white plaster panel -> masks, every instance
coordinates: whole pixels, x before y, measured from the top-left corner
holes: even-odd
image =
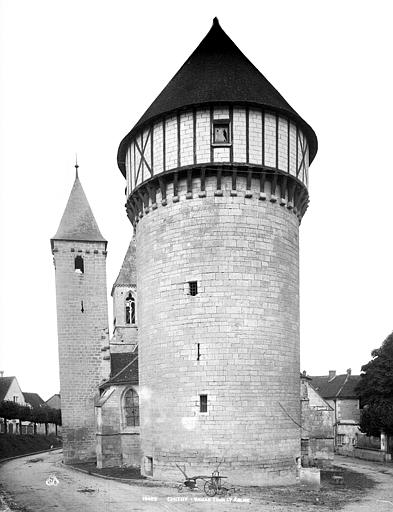
[[[261,111],[251,109],[249,112],[249,162],[255,164],[262,165],[262,115]]]
[[[148,165],[147,166],[144,162],[143,167],[143,179],[145,180],[151,177],[151,172],[150,172],[148,167],[149,166],[151,168],[151,137],[149,133],[149,130],[145,130],[143,133],[143,141],[145,149],[144,150],[144,157]]]
[[[127,197],[131,190],[130,185],[130,174],[131,176],[130,169],[130,149],[128,146],[125,159],[126,177],[127,195]]]
[[[296,176],[296,126],[291,121],[290,126],[290,152],[289,156],[290,160],[290,167],[289,165],[290,173],[294,176]]]
[[[309,178],[308,174],[309,164],[309,149],[307,145],[307,148],[305,160],[305,174],[304,172],[305,177],[304,182],[307,188],[308,188],[309,184]]]
[[[246,162],[246,112],[244,108],[234,108],[233,113],[233,156],[234,162]]]
[[[215,120],[220,119],[228,119],[229,117],[229,108],[215,107],[213,113],[213,117]]]
[[[213,153],[214,162],[229,162],[230,160],[230,149],[227,147],[218,147],[214,148]]]
[[[180,146],[181,150],[180,154],[181,162],[180,161],[181,166],[192,165],[194,160],[193,149],[193,113],[190,111],[180,115]]]
[[[175,168],[178,164],[177,157],[177,153],[178,149],[177,144],[177,119],[175,115],[165,120],[166,125],[165,128],[165,140],[166,162],[166,170]]]
[[[278,133],[278,168],[283,171],[288,172],[288,124],[287,119],[280,117],[279,116]]]
[[[159,122],[154,125],[153,132],[153,156],[154,164],[153,173],[156,174],[163,172],[163,123]]]
[[[211,131],[210,122],[210,114],[209,110],[205,109],[206,110],[198,110],[196,114],[196,143],[197,163],[206,163],[210,161],[210,129]]]
[[[140,160],[141,160],[140,156],[140,152],[137,146],[135,146],[135,168],[136,182],[136,186],[140,184],[142,181],[143,172],[142,171],[142,167],[140,164]],[[141,148],[142,140],[142,138],[140,134],[136,139],[139,148]]]
[[[298,179],[300,179],[303,183],[305,180],[304,176],[305,164],[305,159],[303,159],[303,152],[305,147],[306,141],[304,134],[299,130],[298,133]]]
[[[265,161],[265,165],[273,167],[277,166],[276,165],[276,119],[275,115],[269,113],[265,113],[265,139],[264,143]]]

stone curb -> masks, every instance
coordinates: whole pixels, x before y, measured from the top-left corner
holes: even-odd
[[[62,447],[58,447],[56,448],[48,449],[35,452],[28,453],[11,457],[2,459],[0,459],[0,464],[17,459],[45,453],[63,449]]]
[[[112,477],[104,475],[90,471],[70,465],[62,463],[65,468],[69,468],[78,472],[84,473],[92,476],[108,480],[118,481],[119,482],[137,486],[156,487],[172,487],[176,488],[180,483],[169,482],[154,480],[132,479],[128,479],[116,477]]]

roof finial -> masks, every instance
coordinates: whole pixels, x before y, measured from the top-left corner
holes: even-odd
[[[214,25],[219,26],[219,21],[217,17],[214,17],[213,22],[213,27]]]
[[[75,160],[76,164],[75,162],[76,175],[76,179],[78,179],[78,170],[79,166],[77,160],[77,153],[75,156]]]

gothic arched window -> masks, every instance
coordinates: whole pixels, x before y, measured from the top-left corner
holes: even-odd
[[[128,389],[124,396],[124,408],[125,426],[140,426],[139,415],[139,397],[137,393],[134,389]]]
[[[75,257],[75,272],[78,273],[83,274],[84,272],[84,264],[83,257],[78,255],[78,256]]]
[[[125,299],[126,319],[126,324],[135,324],[136,322],[136,306],[135,299],[132,293],[133,292],[129,292]]]

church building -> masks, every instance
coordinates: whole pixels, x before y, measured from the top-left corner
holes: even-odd
[[[317,152],[317,139],[313,130],[234,44],[215,19],[208,34],[119,145],[118,166],[126,181],[127,214],[135,232],[113,288],[114,333],[109,336],[105,268],[107,241],[102,237],[77,175],[60,227],[51,241],[56,273],[56,282],[64,454],[66,464],[95,458],[98,467],[138,465],[144,475],[163,480],[179,480],[179,465],[190,474],[211,474],[217,467],[232,483],[253,485],[293,481],[301,449],[299,380],[300,368],[299,321],[299,226],[308,205],[308,169]]]

